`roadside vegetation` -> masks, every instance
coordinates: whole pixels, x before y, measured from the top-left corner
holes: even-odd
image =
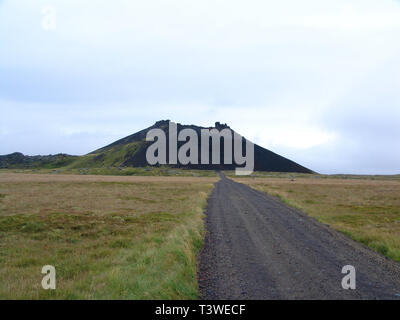
[[[208,196],[218,178],[164,177],[121,177],[15,174],[8,171],[0,173],[0,299],[198,299],[196,256],[203,243],[204,231],[203,218]],[[41,288],[41,270],[44,265],[55,265],[57,278],[57,289],[48,291]]]
[[[315,173],[310,174],[306,173],[284,172],[262,172],[258,171],[254,172],[250,175],[246,176],[239,176],[235,175],[235,171],[223,171],[226,176],[233,178],[241,178],[245,179],[252,178],[276,178],[299,179],[299,178],[306,179],[341,179],[346,180],[350,179],[355,180],[391,180],[400,181],[400,175],[366,175],[344,174],[335,174],[327,175]]]
[[[302,210],[322,222],[346,234],[355,240],[361,242],[384,255],[400,262],[400,176],[332,176],[281,174],[277,174],[266,177],[260,177],[256,172],[256,177],[234,178],[239,182],[244,183],[258,190],[278,197],[287,204]]]
[[[46,174],[90,175],[101,175],[124,176],[166,176],[205,177],[217,177],[217,174],[215,170],[192,170],[167,167],[168,166],[152,167],[110,167],[88,168],[74,168],[70,167],[54,168],[51,169],[47,168],[14,169],[0,169],[0,173],[23,173]]]

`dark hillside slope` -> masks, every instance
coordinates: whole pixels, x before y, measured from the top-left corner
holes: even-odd
[[[83,162],[78,161],[74,166],[80,166],[85,163],[86,167],[99,166],[119,166],[138,167],[147,166],[146,155],[146,150],[153,142],[146,142],[146,135],[149,130],[156,128],[162,129],[166,133],[167,141],[167,149],[168,151],[169,123],[169,119],[157,122],[152,126],[95,151],[81,159]],[[295,172],[304,173],[312,173],[313,171],[275,153],[259,146],[255,144],[255,171]],[[233,170],[238,166],[234,164],[223,164],[224,153],[223,142],[222,142],[220,151],[222,164],[218,165],[202,165],[204,164],[180,166],[182,165],[171,165],[174,167],[183,167],[191,169],[228,170]],[[189,127],[197,132],[199,137],[201,129],[210,129],[215,128],[219,130],[227,128],[234,131],[226,125],[221,124],[217,122],[215,127],[204,128],[199,126],[177,124],[178,132]],[[185,143],[186,142],[178,142],[178,148]],[[212,151],[210,147],[210,158],[212,155]],[[199,163],[201,155],[199,150]],[[200,140],[199,138],[199,149],[200,151]]]
[[[146,154],[147,148],[154,142],[146,142],[146,136],[149,130],[157,128],[161,129],[165,132],[167,140],[167,162],[168,156],[169,120],[162,120],[147,128],[90,153],[79,157],[62,154],[51,156],[25,156],[20,153],[16,153],[4,156],[0,156],[0,168],[52,168],[67,167],[72,169],[77,168],[127,167],[145,167],[149,165],[146,159]],[[288,172],[309,173],[313,173],[313,171],[258,145],[254,145],[254,171]],[[172,167],[179,167],[191,169],[220,170],[233,170],[239,166],[235,164],[224,164],[224,144],[221,140],[221,145],[220,154],[221,164],[217,165],[208,164],[170,165]],[[201,162],[200,133],[202,129],[218,129],[216,130],[228,129],[234,132],[228,125],[217,122],[214,127],[205,128],[193,125],[185,125],[177,124],[177,128],[178,132],[184,129],[190,128],[197,132],[199,139],[198,145],[199,149],[199,163]],[[186,142],[178,142],[178,150],[182,145]],[[209,152],[211,160],[212,156],[211,142]]]

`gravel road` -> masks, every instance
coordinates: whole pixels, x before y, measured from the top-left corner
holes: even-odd
[[[237,299],[242,300],[255,299],[259,300],[274,299],[400,299],[400,264],[390,260],[309,217],[303,213],[287,206],[277,199],[252,189],[245,185],[234,182],[222,175],[222,179],[217,184],[209,200],[206,222],[207,234],[204,247],[199,258],[199,282],[202,299]],[[356,290],[343,290],[341,283],[344,276],[341,272],[344,265],[353,265],[356,270]]]

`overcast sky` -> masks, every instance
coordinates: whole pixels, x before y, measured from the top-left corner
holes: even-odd
[[[240,0],[67,0],[0,0],[0,155],[18,151],[29,155],[54,153],[85,154],[164,119],[186,124],[213,125],[215,121],[226,122],[236,131],[260,145],[321,173],[350,173],[385,174],[400,173],[400,1],[390,0]],[[55,24],[51,23],[51,9],[55,9]]]

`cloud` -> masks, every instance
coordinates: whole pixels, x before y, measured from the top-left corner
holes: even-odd
[[[63,152],[82,154],[150,125],[157,120],[167,118],[180,122],[209,126],[215,121],[228,122],[234,129],[264,146],[321,172],[398,172],[399,155],[396,148],[399,135],[398,127],[400,56],[400,3],[388,0],[268,1],[210,0],[191,2],[181,0],[163,1],[159,0],[141,1],[38,0],[21,2],[8,0],[0,2],[0,112],[6,115],[0,119],[0,153],[20,151],[32,154]],[[56,10],[56,30],[48,31],[42,29],[43,6],[53,6]]]

